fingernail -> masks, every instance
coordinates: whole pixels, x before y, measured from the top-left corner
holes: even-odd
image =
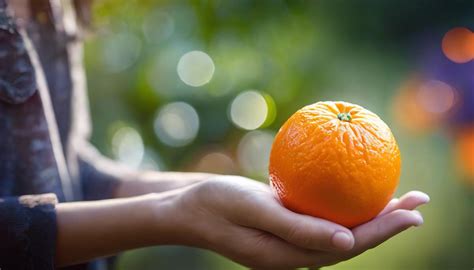
[[[353,246],[354,244],[353,239],[350,235],[345,232],[339,231],[338,231],[333,235],[332,239],[332,243],[336,248],[344,250],[350,250]]]
[[[430,200],[430,198],[428,194],[424,193],[423,194],[423,198],[425,203],[428,203]]]
[[[412,213],[416,216],[416,220],[414,224],[415,227],[419,227],[420,226],[424,223],[424,220],[420,212],[416,210],[412,210]]]

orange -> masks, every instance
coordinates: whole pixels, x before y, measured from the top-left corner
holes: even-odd
[[[357,105],[345,102],[319,102],[300,109],[290,117],[277,134],[271,149],[269,170],[271,186],[285,207],[296,212],[326,219],[350,228],[369,221],[381,211],[391,198],[398,184],[401,164],[400,153],[396,141],[389,128],[377,115]]]

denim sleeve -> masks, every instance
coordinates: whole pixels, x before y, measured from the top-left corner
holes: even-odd
[[[36,92],[36,85],[34,71],[27,51],[23,43],[23,40],[10,14],[8,13],[5,0],[0,0],[0,100],[8,103],[15,104],[23,103]]]
[[[81,143],[80,149],[77,150],[78,154],[80,174],[83,195],[85,200],[97,200],[113,198],[117,188],[120,184],[122,180],[128,172],[122,166],[118,166],[112,161],[100,154],[96,148],[86,141],[85,143]]]
[[[54,269],[54,263],[56,236],[57,229],[55,207],[54,207],[58,200],[54,194],[45,194],[41,195],[29,195],[17,197],[10,197],[0,198],[0,269],[5,270],[50,270]]]

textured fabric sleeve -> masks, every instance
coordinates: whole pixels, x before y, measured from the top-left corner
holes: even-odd
[[[0,0],[0,100],[8,103],[15,104],[23,103],[36,92],[36,83],[34,73],[35,72],[30,60],[28,53],[24,45],[23,40],[12,18],[7,10],[5,0]]]
[[[111,160],[101,155],[94,146],[87,142],[81,143],[81,145],[77,151],[78,153],[80,175],[83,194],[85,200],[97,200],[113,198],[116,190],[122,180],[129,172],[122,166],[118,166]]]
[[[12,197],[0,198],[0,269],[5,270],[50,270],[54,269],[54,263],[56,236],[57,229],[55,209],[54,205],[58,202],[55,194],[44,194],[42,195],[29,195],[18,197]]]

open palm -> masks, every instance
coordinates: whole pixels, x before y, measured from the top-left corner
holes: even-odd
[[[190,244],[210,249],[246,266],[261,269],[292,269],[298,267],[318,267],[334,264],[354,257],[376,246],[412,226],[420,226],[423,222],[423,218],[415,208],[429,201],[429,197],[422,192],[412,191],[397,199],[393,199],[377,217],[370,221],[357,227],[350,229],[326,220],[293,212],[283,207],[271,191],[268,185],[237,176],[219,176],[190,188],[182,197],[179,209],[188,209],[180,216],[183,223],[194,224],[185,235],[195,235],[189,239],[200,239]]]

